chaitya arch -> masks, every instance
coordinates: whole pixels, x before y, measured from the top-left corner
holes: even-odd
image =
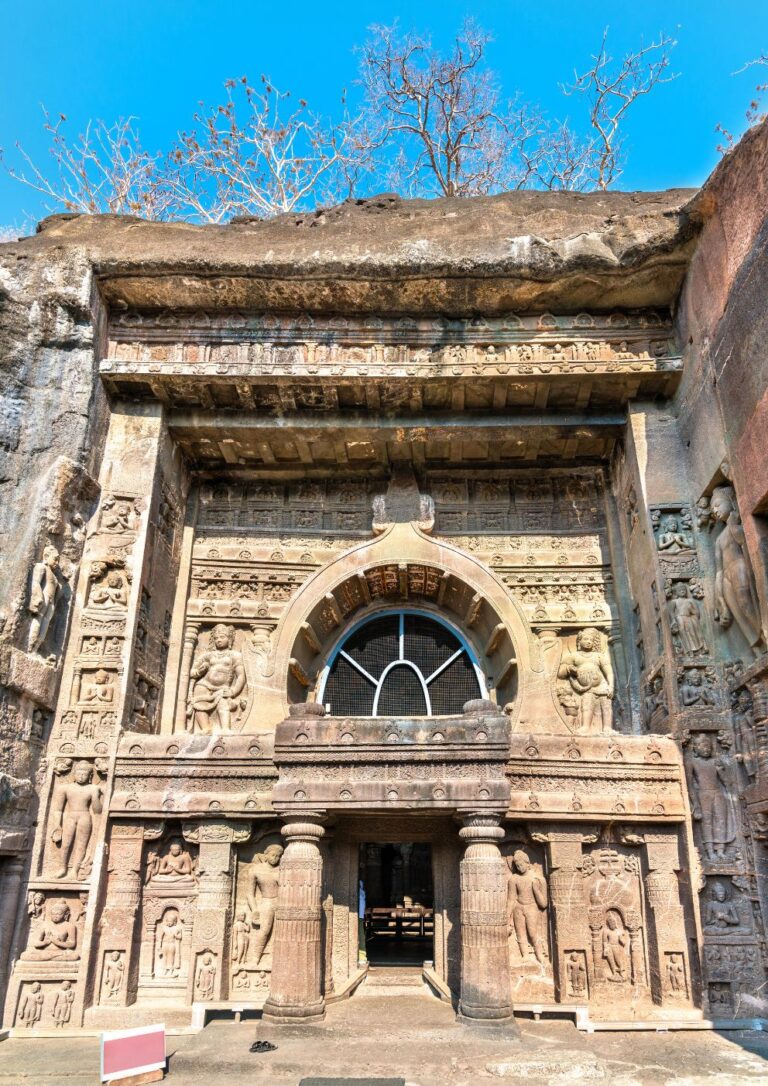
[[[486,694],[502,705],[519,702],[519,675],[529,670],[531,634],[522,614],[492,570],[444,540],[437,542],[412,523],[393,525],[376,538],[348,551],[307,580],[294,598],[278,631],[274,660],[275,676],[285,675],[285,697],[281,707],[284,712],[289,704],[317,700],[327,661],[348,631],[369,617],[398,608],[411,608],[446,624],[462,636],[485,679]],[[518,709],[512,708],[513,721]]]

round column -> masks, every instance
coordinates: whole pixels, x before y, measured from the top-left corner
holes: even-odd
[[[281,832],[287,844],[280,865],[280,879],[273,940],[273,961],[270,990],[263,1014],[265,1020],[290,1023],[321,1020],[325,1012],[322,983],[321,924],[322,857],[318,846],[324,832],[320,816],[315,814],[288,816]]]
[[[499,816],[485,813],[467,815],[459,834],[466,847],[460,866],[461,906],[461,992],[458,1018],[464,1022],[488,1025],[513,1025],[507,922],[507,870],[498,845],[504,835]]]

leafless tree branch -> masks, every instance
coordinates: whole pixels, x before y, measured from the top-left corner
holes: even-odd
[[[657,85],[672,81],[678,75],[670,73],[671,51],[677,43],[669,35],[661,34],[657,40],[627,55],[617,65],[607,51],[607,27],[597,54],[593,56],[591,67],[581,75],[575,72],[573,85],[562,87],[565,94],[584,93],[590,102],[590,124],[596,136],[595,186],[604,190],[617,181],[622,171],[623,150],[621,128],[627,112],[638,99],[650,93]]]

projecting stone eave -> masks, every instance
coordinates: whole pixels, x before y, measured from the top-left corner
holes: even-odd
[[[517,311],[566,313],[672,307],[676,301],[704,216],[694,200],[696,189],[677,189],[648,193],[571,193],[515,192],[486,197],[407,200],[388,194],[303,214],[287,214],[268,221],[242,220],[224,226],[201,226],[183,222],[158,223],[125,216],[53,216],[41,222],[37,236],[14,244],[21,254],[44,248],[80,250],[93,265],[102,295],[110,307],[138,309],[256,310],[375,313],[380,316],[412,314],[493,315]]]

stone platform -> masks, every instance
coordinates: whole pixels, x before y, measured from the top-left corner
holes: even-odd
[[[308,1030],[265,1026],[258,1019],[214,1021],[199,1034],[168,1037],[169,1083],[173,1086],[237,1086],[254,1083],[295,1085],[309,1076],[338,1079],[403,1077],[410,1086],[472,1086],[480,1082],[508,1081],[532,1085],[604,1083],[614,1086],[666,1086],[669,1082],[694,1086],[714,1082],[737,1085],[764,1082],[768,1071],[768,1035],[759,1032],[611,1033],[584,1035],[569,1022],[519,1019],[520,1041],[481,1035],[457,1027],[451,1007],[423,993],[391,995],[376,987],[362,990],[357,999],[330,1007],[323,1023]],[[28,1040],[11,1038],[0,1046],[0,1086],[32,1081],[36,1086],[87,1085],[98,1081],[98,1039],[93,1037]],[[258,1055],[248,1052],[254,1039],[267,1039],[278,1045],[274,1052]]]

